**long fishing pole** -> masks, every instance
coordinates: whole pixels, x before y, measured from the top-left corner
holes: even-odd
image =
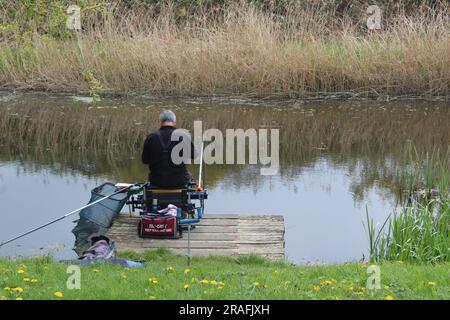
[[[121,193],[130,188],[134,186],[135,185],[130,185],[130,186],[123,188],[122,188],[115,192],[109,195],[99,199],[95,201],[77,209],[66,214],[45,224],[35,228],[15,237],[1,243],[0,246],[1,247],[7,244],[23,237],[32,233],[48,226],[61,220],[73,214],[91,206],[115,195]]]
[[[202,176],[203,158],[204,141],[202,141],[202,143],[200,153],[200,157],[199,172],[199,176],[197,186],[197,190],[199,191],[203,190]]]

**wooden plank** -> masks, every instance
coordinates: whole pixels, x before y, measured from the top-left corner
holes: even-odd
[[[254,254],[275,260],[284,259],[284,220],[283,216],[249,215],[227,214],[216,215],[208,214],[196,226],[191,232],[191,255],[196,256],[221,255],[230,256],[236,256],[250,254]],[[182,239],[143,239],[138,237],[137,232],[138,216],[131,216],[127,213],[121,213],[108,232],[108,236],[115,241],[118,249],[141,251],[161,247],[165,247],[179,253],[186,254],[187,250],[187,232],[185,231]]]

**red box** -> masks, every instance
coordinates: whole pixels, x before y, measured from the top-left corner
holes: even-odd
[[[176,217],[172,216],[157,216],[143,215],[140,220],[138,228],[139,236],[145,238],[163,238],[161,237],[170,238],[179,238],[178,226],[178,222]]]

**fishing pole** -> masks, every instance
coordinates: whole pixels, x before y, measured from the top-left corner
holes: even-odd
[[[202,181],[202,175],[203,159],[203,155],[204,141],[202,141],[202,143],[200,153],[200,159],[199,172],[199,176],[197,186],[197,191],[201,191],[203,190]]]
[[[79,208],[64,215],[45,224],[35,228],[20,235],[10,239],[4,242],[0,243],[0,247],[1,247],[7,244],[23,237],[57,222],[73,214],[91,206],[102,201],[120,193],[124,192],[125,190],[129,189],[135,185],[129,185],[129,186],[122,188],[115,192],[109,195],[99,199],[82,207]]]

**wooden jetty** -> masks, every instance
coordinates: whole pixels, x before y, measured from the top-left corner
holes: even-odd
[[[191,256],[200,256],[216,255],[227,256],[235,256],[253,254],[273,260],[280,260],[285,258],[284,247],[284,218],[280,215],[266,215],[211,214],[204,215],[202,219],[191,232]],[[181,254],[187,254],[188,235],[186,230],[181,239],[141,239],[137,234],[138,217],[127,213],[121,213],[119,217],[115,220],[107,235],[116,243],[117,247],[123,250],[130,250],[141,251],[161,247],[165,247]]]

